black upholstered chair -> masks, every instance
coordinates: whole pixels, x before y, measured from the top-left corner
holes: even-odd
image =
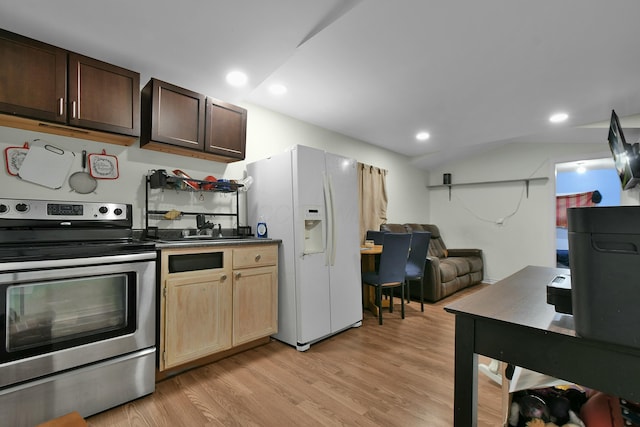
[[[411,243],[409,255],[405,271],[405,279],[407,303],[410,303],[410,290],[409,281],[420,281],[420,295],[421,311],[424,312],[424,273],[431,236],[431,232],[415,231],[411,232]]]
[[[405,233],[384,233],[383,244],[383,249],[380,259],[380,264],[377,271],[367,272],[362,273],[362,283],[369,286],[375,287],[376,296],[375,298],[378,309],[379,324],[383,325],[382,310],[382,289],[397,287],[401,287],[401,314],[403,319],[405,317],[404,296],[405,271],[408,257],[411,239],[411,234]],[[393,312],[393,292],[390,295],[390,312]]]
[[[385,232],[381,231],[369,230],[367,230],[366,235],[366,240],[373,240],[374,244],[377,245],[382,245],[383,243],[383,236]]]

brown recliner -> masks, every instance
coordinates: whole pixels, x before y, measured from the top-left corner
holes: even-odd
[[[483,278],[483,261],[481,249],[447,249],[436,225],[430,224],[381,224],[380,231],[396,232],[431,231],[431,238],[425,271],[424,284],[424,296],[426,301],[436,302],[464,288],[480,283]],[[412,282],[410,293],[413,296],[419,295],[419,289],[413,286],[419,286],[419,283]]]

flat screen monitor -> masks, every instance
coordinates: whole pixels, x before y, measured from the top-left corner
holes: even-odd
[[[612,153],[617,171],[621,181],[622,190],[626,190],[635,187],[640,181],[640,156],[638,147],[638,143],[633,144],[628,144],[625,140],[622,128],[621,128],[617,114],[612,110],[609,132],[608,136],[609,146]]]

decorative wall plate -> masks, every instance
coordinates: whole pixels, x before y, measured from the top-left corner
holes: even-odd
[[[106,154],[106,150],[102,150],[102,154],[94,153],[88,155],[89,171],[91,176],[97,179],[117,179],[119,176],[118,160],[116,156]]]
[[[9,147],[5,148],[5,163],[7,172],[11,175],[17,176],[21,165],[28,152],[29,148],[28,142],[25,142],[22,147],[14,146]]]

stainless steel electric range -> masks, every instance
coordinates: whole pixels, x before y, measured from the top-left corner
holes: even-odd
[[[120,203],[0,199],[0,418],[2,425],[31,426],[72,411],[88,416],[153,392],[155,387],[155,351],[156,253],[153,244],[132,238],[132,205]]]

